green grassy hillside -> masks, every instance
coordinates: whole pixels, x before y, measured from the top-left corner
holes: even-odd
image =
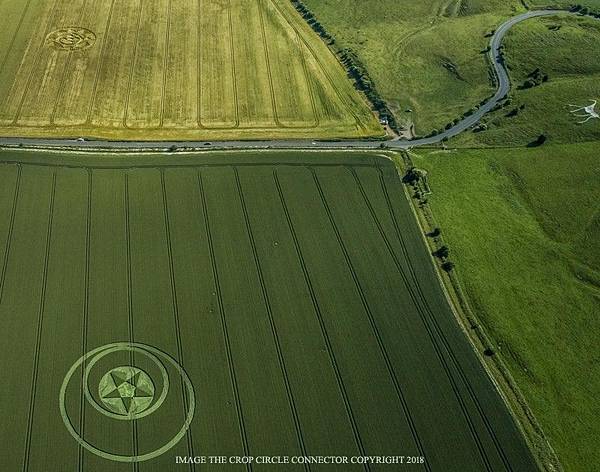
[[[587,105],[593,100],[600,100],[600,21],[585,17],[562,16],[528,21],[517,25],[507,36],[505,42],[505,55],[512,81],[511,103],[500,110],[487,116],[483,120],[489,130],[477,133],[467,133],[456,140],[457,145],[525,145],[544,132],[553,143],[565,143],[596,140],[600,140],[600,120],[594,119],[583,124],[577,123],[583,118],[577,118],[571,112],[570,104]],[[542,75],[548,75],[548,81],[527,89],[522,88],[529,76],[538,69]]]
[[[509,17],[526,10],[519,1],[501,2],[464,1],[444,2],[431,0],[421,3],[388,1],[370,2],[368,6],[347,0],[304,1],[338,41],[337,48],[351,48],[364,63],[382,96],[388,101],[399,122],[407,126],[414,124],[416,134],[423,135],[441,128],[492,94],[491,67],[484,52],[489,42],[487,35]],[[600,21],[587,17],[554,17],[528,21],[516,26],[506,37],[505,52],[514,86],[511,105],[489,116],[484,120],[489,130],[478,134],[460,137],[455,143],[462,145],[525,145],[544,132],[555,142],[587,141],[600,138],[600,127],[597,120],[580,127],[569,113],[568,103],[582,103],[600,96],[598,74],[600,70]],[[539,68],[550,79],[540,86],[525,90],[518,90],[531,72]],[[515,116],[507,116],[512,109],[523,106],[523,110]]]
[[[497,351],[506,362],[542,425],[566,470],[583,472],[600,468],[597,440],[600,435],[600,410],[597,393],[600,389],[600,374],[597,341],[600,337],[598,318],[600,311],[600,205],[600,166],[596,143],[528,149],[445,152],[422,152],[414,158],[415,164],[428,170],[433,193],[428,199],[437,218],[470,301],[497,345]]]
[[[364,63],[382,96],[389,102],[399,121],[406,124],[414,122],[417,134],[426,134],[433,129],[442,127],[491,94],[493,89],[485,56],[482,52],[490,40],[484,36],[507,18],[525,10],[520,1],[481,0],[457,1],[428,0],[423,2],[388,0],[361,2],[350,0],[305,0],[304,2],[338,41],[337,47],[352,49]]]

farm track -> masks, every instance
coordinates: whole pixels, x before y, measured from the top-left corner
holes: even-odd
[[[262,49],[265,55],[267,75],[269,83],[270,94],[273,116],[275,123],[278,127],[284,127],[278,118],[278,114],[276,101],[274,88],[274,84],[270,58],[266,36],[264,21],[264,12],[261,6],[262,0],[257,0],[259,7],[259,16],[261,28]]]
[[[162,141],[121,141],[97,140],[79,141],[71,139],[61,139],[5,137],[0,139],[0,146],[30,146],[90,149],[129,150],[142,150],[146,149],[159,150],[172,148],[203,149],[276,149],[378,149],[383,141],[363,140],[349,140],[345,139],[329,141],[325,140],[319,141],[303,139],[281,139],[242,141],[238,140],[222,141],[196,141],[192,140]],[[529,19],[565,14],[578,15],[564,10],[534,10],[516,16],[503,23],[496,31],[490,42],[490,57],[497,79],[497,89],[495,95],[469,115],[450,128],[435,136],[410,140],[395,139],[384,142],[386,147],[392,149],[410,149],[414,147],[434,145],[468,130],[479,122],[483,116],[490,112],[508,93],[511,85],[508,73],[503,63],[501,51],[503,38],[513,26]],[[310,52],[314,52],[303,38]]]
[[[90,282],[91,244],[92,215],[93,177],[91,169],[86,169],[87,179],[87,201],[86,224],[85,249],[85,268],[84,295],[81,338],[82,342],[81,353],[83,357],[87,351],[88,323],[90,304]],[[85,432],[85,410],[84,393],[82,391],[79,397],[80,404],[79,415],[79,430]],[[82,471],[84,467],[84,449],[80,444],[78,447],[78,470]],[[84,374],[87,363],[84,361],[81,377],[81,383],[83,386],[84,378]]]
[[[170,32],[172,21],[172,0],[168,0],[167,17],[167,23],[165,45],[165,49],[163,61],[163,74],[161,92],[161,102],[160,123],[159,127],[162,128],[164,125],[164,120],[166,101],[166,89],[167,85],[168,65],[169,54],[170,40]],[[198,70],[198,74],[200,73]]]
[[[27,0],[27,3],[26,3],[14,33],[12,37],[1,65],[0,66],[0,71],[4,70],[6,63],[14,45],[16,38],[22,26],[24,20],[29,10],[30,5],[33,0]]]
[[[20,183],[22,172],[22,167],[16,163],[17,172],[11,211],[6,241],[4,250],[2,270],[0,274],[0,303],[1,305],[4,295],[4,289],[8,264],[13,236],[13,232],[15,219],[19,196]]]
[[[106,40],[110,26],[114,10],[115,2],[118,0],[111,0],[111,5],[110,5],[105,28],[102,37],[102,43],[98,58],[98,62],[94,76],[94,78],[92,90],[90,103],[86,119],[85,124],[91,125],[93,112],[96,100],[99,82],[99,77],[102,66],[102,59],[105,53],[107,41]]]
[[[131,90],[133,86],[133,79],[135,68],[138,58],[139,42],[140,30],[142,22],[142,15],[144,4],[145,4],[143,0],[139,0],[139,8],[137,20],[136,33],[135,33],[133,58],[130,64],[129,79],[125,94],[125,102],[122,127],[131,129],[127,123],[127,119],[129,111],[131,96]]]

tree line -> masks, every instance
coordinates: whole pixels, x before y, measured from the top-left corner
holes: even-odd
[[[396,132],[400,132],[398,124],[393,114],[385,101],[378,92],[375,84],[363,64],[358,58],[356,54],[349,48],[339,48],[334,38],[316,18],[314,14],[306,7],[301,0],[290,0],[295,8],[309,25],[331,48],[336,54],[345,68],[356,89],[363,93],[369,101],[373,109],[378,115],[380,120],[387,122],[388,126]]]

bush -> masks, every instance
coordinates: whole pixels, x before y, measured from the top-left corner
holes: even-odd
[[[449,249],[448,247],[444,245],[435,251],[433,253],[434,256],[440,259],[444,259],[448,257],[449,255]]]

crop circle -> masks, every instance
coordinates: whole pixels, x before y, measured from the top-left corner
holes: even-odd
[[[186,433],[193,419],[195,411],[195,398],[193,386],[186,372],[178,362],[167,354],[154,347],[140,343],[120,342],[105,345],[92,350],[82,356],[71,366],[62,383],[59,395],[59,407],[64,424],[71,435],[80,445],[90,452],[103,458],[119,462],[141,462],[160,456],[178,443]],[[88,441],[78,432],[68,415],[66,403],[67,388],[76,371],[85,365],[84,374],[83,392],[88,402],[105,415],[113,419],[125,419],[133,421],[152,413],[160,407],[168,390],[168,375],[162,361],[174,368],[180,375],[186,391],[186,414],[183,424],[176,434],[162,446],[152,451],[136,455],[115,454],[101,449]],[[88,383],[90,370],[102,358],[116,351],[134,351],[146,356],[156,363],[163,377],[163,387],[160,396],[155,400],[155,386],[150,376],[138,367],[126,365],[116,366],[105,373],[100,380],[97,391],[102,404],[96,401],[91,394]],[[134,400],[138,403],[133,408]]]
[[[67,51],[84,50],[93,46],[96,40],[96,36],[94,32],[85,28],[77,27],[64,27],[51,32],[46,38],[46,44],[56,49]]]

